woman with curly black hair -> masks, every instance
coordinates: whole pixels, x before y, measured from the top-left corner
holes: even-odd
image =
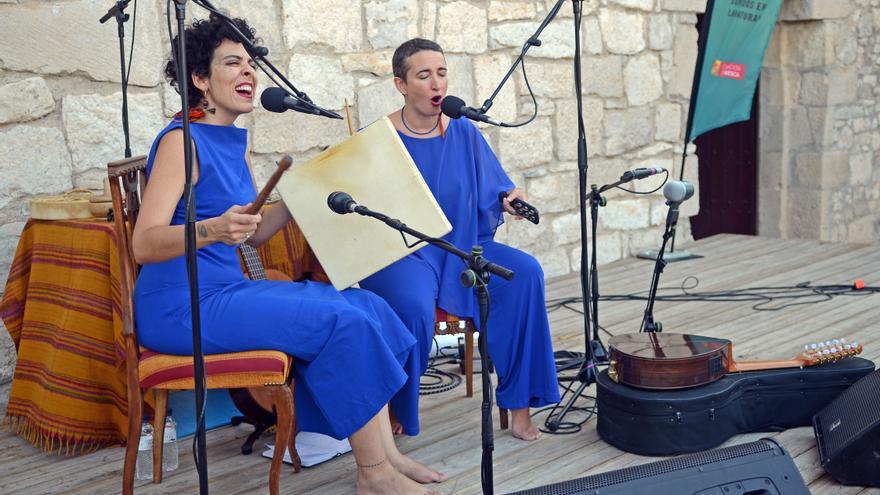
[[[350,439],[357,465],[357,490],[363,494],[435,494],[417,483],[441,482],[447,477],[402,455],[395,446],[388,419],[388,403],[410,436],[418,433],[418,372],[413,355],[414,339],[385,302],[369,292],[353,289],[339,292],[329,285],[312,282],[249,281],[242,275],[236,249],[241,242],[260,246],[292,218],[285,207],[271,208],[264,215],[244,213],[257,194],[250,166],[247,131],[233,125],[238,116],[252,111],[257,78],[251,57],[225,22],[215,17],[194,23],[186,32],[187,74],[180,76],[171,62],[165,68],[172,85],[188,84],[193,143],[200,295],[204,351],[208,354],[261,349],[277,349],[295,357],[297,419],[302,429]],[[150,150],[147,171],[150,176],[133,236],[134,257],[143,265],[135,287],[135,314],[142,346],[163,353],[186,355],[192,353],[189,298],[184,255],[184,163],[182,123],[178,117],[159,134]],[[236,19],[238,29],[252,39],[253,31],[244,20]]]

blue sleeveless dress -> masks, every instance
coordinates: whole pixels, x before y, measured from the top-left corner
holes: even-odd
[[[294,356],[296,416],[301,430],[323,433],[342,440],[357,431],[388,402],[409,436],[418,434],[418,363],[414,354],[415,339],[383,299],[365,290],[351,289],[340,292],[329,285],[315,282],[251,281],[242,274],[236,247],[217,243],[198,249],[198,270],[203,351],[208,354],[265,349],[279,350]],[[180,355],[192,354],[191,310],[184,256],[142,266],[135,288],[135,316],[140,344],[157,352]],[[256,194],[246,161],[247,131],[236,127],[194,123],[191,127],[199,163],[199,177],[194,189],[198,221],[221,215],[233,205],[244,205],[254,200]],[[150,151],[147,172],[151,172],[158,144],[165,133],[182,126],[175,120],[158,135]],[[185,224],[184,203],[182,197],[174,212],[171,225]]]
[[[445,137],[415,138],[399,133],[403,142],[432,193],[454,228],[443,238],[468,253],[475,244],[482,244],[486,258],[516,272],[511,282],[492,275],[489,286],[490,306],[487,334],[489,353],[496,369],[499,383],[496,393],[497,405],[510,409],[542,406],[558,402],[559,396],[549,325],[545,305],[544,274],[538,262],[527,253],[494,241],[494,234],[503,221],[503,209],[497,194],[515,188],[484,137],[470,121],[459,119],[450,121]],[[391,305],[419,342],[417,350],[421,373],[425,370],[433,340],[435,304],[452,314],[479,321],[479,309],[474,291],[463,287],[459,279],[465,264],[459,259],[434,246],[427,246],[360,282],[361,287],[379,294]]]

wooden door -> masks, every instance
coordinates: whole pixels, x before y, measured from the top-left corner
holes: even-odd
[[[757,191],[759,86],[754,96],[750,120],[728,125],[708,132],[698,137],[695,142],[699,165],[699,183],[700,213],[690,219],[693,236],[698,239],[721,233],[729,233],[755,235],[757,231]],[[699,31],[703,16],[699,14],[697,27]]]

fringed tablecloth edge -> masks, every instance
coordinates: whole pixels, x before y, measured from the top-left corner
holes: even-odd
[[[78,456],[91,453],[108,446],[121,446],[125,444],[118,438],[111,438],[105,435],[73,434],[63,434],[38,425],[31,419],[24,416],[7,415],[0,420],[0,430],[14,433],[32,445],[50,455]]]

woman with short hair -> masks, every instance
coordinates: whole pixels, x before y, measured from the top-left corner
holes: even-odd
[[[483,136],[470,121],[463,119],[451,120],[441,114],[440,106],[448,87],[446,60],[442,48],[433,41],[415,38],[396,48],[392,61],[395,86],[405,99],[403,107],[388,116],[437,201],[454,229],[444,238],[464,251],[480,243],[486,258],[515,272],[513,281],[491,276],[489,287],[491,305],[487,333],[489,353],[498,374],[497,404],[512,411],[512,435],[529,442],[541,436],[529,413],[529,409],[559,402],[559,395],[544,297],[544,274],[538,262],[526,253],[493,240],[496,229],[503,223],[503,213],[516,214],[509,201],[526,196],[510,180]],[[460,259],[433,246],[427,246],[359,283],[361,287],[377,293],[386,300],[416,337],[419,372],[425,371],[433,339],[435,305],[451,314],[479,321],[479,309],[473,290],[462,287],[459,277],[463,267]]]

